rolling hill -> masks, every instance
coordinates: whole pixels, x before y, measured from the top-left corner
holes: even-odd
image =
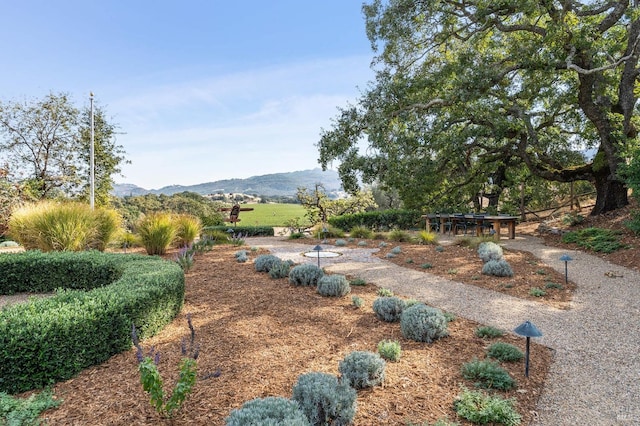
[[[113,194],[119,197],[135,195],[156,194],[170,195],[186,191],[193,192],[203,195],[219,193],[236,193],[253,194],[265,196],[295,196],[298,187],[305,187],[311,189],[317,183],[323,183],[328,196],[337,196],[342,192],[341,183],[337,172],[332,170],[324,171],[318,168],[309,170],[255,176],[244,179],[227,179],[187,186],[179,185],[172,185],[157,189],[148,190],[132,184],[115,184]]]

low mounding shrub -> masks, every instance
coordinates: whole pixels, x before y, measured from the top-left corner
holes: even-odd
[[[498,360],[504,362],[513,362],[520,361],[524,356],[521,350],[513,345],[503,342],[496,342],[490,346],[487,350],[487,356]]]
[[[364,226],[370,229],[377,230],[386,230],[395,228],[404,229],[410,229],[419,226],[423,223],[422,212],[417,210],[386,210],[382,211],[374,211],[336,216],[329,217],[328,222],[332,225],[344,229],[351,229],[355,226]]]
[[[514,399],[504,399],[499,396],[494,396],[486,395],[479,391],[471,391],[465,388],[454,402],[454,408],[459,416],[473,423],[480,424],[500,424],[506,426],[518,426],[521,422],[521,417],[515,409]]]
[[[504,335],[503,331],[494,327],[488,326],[480,326],[475,330],[475,334],[477,337],[484,338],[493,338],[500,337]]]
[[[293,285],[300,286],[317,286],[318,281],[324,274],[323,270],[319,267],[313,264],[302,264],[294,267],[289,271],[289,280]]]
[[[354,351],[347,355],[339,364],[339,371],[343,380],[355,389],[361,389],[378,385],[384,381],[386,363],[378,354],[365,351]]]
[[[133,323],[143,338],[155,334],[181,311],[184,295],[184,273],[176,263],[149,256],[93,252],[65,253],[24,252],[0,255],[0,290],[11,292],[51,292],[60,287],[54,297],[34,299],[26,303],[9,306],[0,311],[0,392],[17,393],[46,386],[53,382],[68,379],[87,367],[104,362],[113,355],[131,348],[131,328]]]
[[[298,426],[310,426],[311,424],[301,409],[296,401],[281,397],[267,397],[251,400],[246,402],[238,409],[234,409],[226,419],[225,426],[279,425]]]
[[[260,255],[256,257],[254,263],[254,267],[257,272],[269,272],[272,267],[276,264],[282,261],[279,257],[269,254],[264,255]]]
[[[626,246],[620,241],[620,231],[591,227],[577,231],[564,233],[562,237],[562,242],[567,243],[574,243],[581,247],[595,252],[612,253]]]
[[[320,224],[313,228],[311,232],[313,238],[317,239],[332,238],[341,238],[345,236],[345,232],[341,229],[337,227],[331,225],[327,225],[323,226]]]
[[[498,261],[503,259],[503,252],[502,247],[495,243],[490,241],[480,243],[478,250],[478,254],[483,262],[487,262],[490,260],[494,260]]]
[[[496,362],[474,359],[473,361],[465,363],[462,368],[462,374],[465,379],[475,381],[477,386],[489,389],[509,390],[515,386],[515,381],[504,368],[503,368]]]
[[[435,340],[444,337],[448,335],[447,326],[448,322],[441,310],[419,303],[405,309],[402,314],[400,322],[402,335],[406,338],[421,342],[431,343]]]
[[[136,226],[136,230],[142,244],[149,255],[164,255],[167,249],[172,243],[176,236],[176,227],[172,220],[171,215],[164,213],[150,213],[142,218]]]
[[[485,263],[482,269],[482,274],[495,276],[502,277],[513,277],[513,271],[511,267],[507,261],[503,259],[500,260],[490,260]]]
[[[405,231],[398,229],[394,229],[388,233],[387,238],[388,240],[396,242],[408,242],[412,240],[411,234],[406,231]]]
[[[317,289],[318,293],[324,296],[335,297],[341,297],[351,292],[351,288],[347,279],[344,275],[337,274],[332,275],[325,275],[318,280]]]
[[[401,348],[400,343],[396,341],[385,340],[379,342],[377,346],[378,352],[382,358],[391,361],[398,361],[400,357],[401,353]]]
[[[375,300],[373,304],[373,310],[378,318],[387,322],[395,322],[399,321],[402,313],[406,306],[406,303],[398,297],[393,296],[391,297],[380,297]]]
[[[356,412],[357,391],[345,383],[340,383],[336,377],[329,374],[317,372],[311,372],[299,376],[293,388],[292,399],[298,402],[299,406],[313,426],[336,425],[351,425]]]
[[[437,245],[438,243],[438,234],[435,232],[424,230],[422,230],[418,235],[418,241],[420,244],[433,245]]]
[[[276,279],[286,278],[290,271],[293,262],[289,260],[283,261],[276,262],[270,267],[269,274],[271,278]]]
[[[191,246],[195,240],[200,235],[202,228],[201,220],[198,217],[186,214],[179,214],[181,215],[176,215],[172,218],[176,228],[176,240],[175,242],[178,247]]]
[[[233,226],[233,232],[237,234],[241,234],[246,237],[259,236],[274,236],[275,234],[273,227],[263,226]],[[223,233],[224,235],[228,235],[229,225],[218,225],[216,226],[207,226],[202,229],[203,235],[213,234],[217,234],[219,232]]]

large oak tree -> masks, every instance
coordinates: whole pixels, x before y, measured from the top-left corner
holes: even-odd
[[[551,181],[568,182],[587,179],[595,184],[597,196],[594,215],[627,205],[627,190],[618,173],[631,147],[637,144],[637,105],[638,55],[640,51],[640,9],[637,1],[515,0],[377,0],[364,6],[368,35],[377,54],[374,64],[377,76],[355,104],[341,110],[331,129],[323,132],[319,143],[320,163],[325,167],[334,160],[340,161],[339,172],[347,189],[355,189],[359,179],[397,189],[407,205],[423,205],[447,195],[468,200],[490,179],[499,186],[520,179],[526,173]]]

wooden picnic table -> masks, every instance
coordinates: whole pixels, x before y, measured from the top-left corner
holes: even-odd
[[[427,230],[430,227],[432,218],[439,220],[439,229],[442,234],[446,233],[447,228],[455,234],[458,228],[456,225],[461,222],[470,222],[475,223],[476,236],[481,236],[484,222],[490,222],[498,238],[500,238],[502,225],[506,223],[509,239],[515,239],[515,229],[518,218],[517,216],[503,215],[487,215],[465,214],[442,214],[436,213],[434,214],[427,214],[422,216],[426,221]]]

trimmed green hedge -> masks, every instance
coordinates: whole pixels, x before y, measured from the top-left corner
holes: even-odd
[[[275,235],[273,227],[263,226],[207,226],[202,229],[202,234],[206,235],[207,231],[220,231],[227,232],[229,229],[233,229],[233,232],[237,234],[242,233],[244,237],[261,236],[273,236]]]
[[[44,386],[70,378],[85,368],[105,361],[113,355],[131,349],[132,323],[136,326],[141,337],[148,337],[158,332],[180,312],[184,298],[184,273],[176,263],[149,256],[88,252],[74,253],[64,252],[52,253],[27,252],[14,254],[0,254],[0,288],[4,294],[16,291],[49,291],[60,288],[53,297],[32,300],[27,303],[6,307],[0,311],[0,392],[17,393]]]
[[[375,211],[330,217],[328,221],[331,225],[347,231],[356,226],[363,226],[369,229],[376,230],[405,229],[424,228],[424,220],[421,218],[422,212],[413,210],[385,210],[383,211]]]

